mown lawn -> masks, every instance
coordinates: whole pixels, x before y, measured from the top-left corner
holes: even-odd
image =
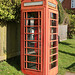
[[[18,57],[10,59],[6,61],[0,62],[0,75],[25,75],[21,72],[20,67],[20,57],[18,55]]]
[[[69,39],[65,41],[59,43],[59,74],[64,75],[66,71],[75,72],[75,38],[73,39]]]
[[[65,41],[59,43],[59,74],[64,75],[66,71],[75,72],[75,39],[69,39]],[[20,57],[18,57],[10,59],[7,61],[0,62],[0,75],[25,75],[21,72],[20,67]]]

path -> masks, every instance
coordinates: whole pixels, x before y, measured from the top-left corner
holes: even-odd
[[[68,72],[67,71],[65,75],[75,75],[75,73]]]

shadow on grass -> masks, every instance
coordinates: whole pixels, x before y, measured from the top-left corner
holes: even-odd
[[[72,45],[70,43],[64,42],[60,42],[60,44],[68,45]]]
[[[75,48],[75,47],[71,46],[70,45],[72,44],[65,42],[59,42],[59,44],[67,45],[68,46],[72,48]]]
[[[65,68],[71,71],[71,72],[75,72],[75,63],[71,64],[69,67]]]
[[[21,70],[20,65],[20,56],[16,56],[16,57],[11,58],[7,60],[8,64],[9,64],[17,69],[18,71]]]
[[[71,56],[75,56],[75,54],[66,52],[64,51],[59,50],[59,52],[71,55]]]

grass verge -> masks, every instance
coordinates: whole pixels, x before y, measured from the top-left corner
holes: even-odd
[[[75,72],[75,39],[69,39],[65,41],[59,43],[59,60],[58,58],[59,66],[59,74],[64,75],[66,71]]]
[[[14,58],[12,58],[6,61],[0,62],[0,75],[25,75],[21,72],[20,67],[20,57],[18,56]]]

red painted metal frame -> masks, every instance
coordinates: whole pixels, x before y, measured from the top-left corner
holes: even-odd
[[[24,68],[25,65],[23,65],[24,64],[24,60],[25,58],[24,58],[24,54],[25,52],[24,52],[24,49],[25,47],[23,47],[24,46],[24,42],[23,41],[26,41],[24,40],[24,35],[21,35],[21,38],[22,40],[21,40],[21,69],[23,73],[25,73],[25,74],[29,74],[29,75],[35,75],[35,74],[38,75],[39,74],[39,75],[42,75],[42,64],[43,62],[42,62],[43,60],[42,57],[43,57],[43,54],[42,54],[42,48],[44,48],[42,47],[43,46],[43,38],[42,37],[43,37],[43,19],[41,18],[41,26],[39,26],[39,25],[37,26],[38,28],[41,27],[41,40],[36,40],[37,39],[37,37],[35,37],[35,41],[41,42],[41,56],[38,55],[39,57],[41,57],[41,63],[38,64],[41,64],[41,70],[28,69],[27,67],[26,68]],[[24,11],[23,10],[21,14],[22,14],[22,16],[23,16],[24,12],[38,12],[38,11],[41,11],[41,16],[43,16],[43,9],[40,10],[37,9],[37,10],[24,10]],[[21,21],[21,34],[24,34],[24,20],[23,21]],[[34,63],[34,62],[29,62],[29,61],[27,61],[27,59],[26,59],[26,62],[29,62],[29,63]],[[34,48],[34,49],[40,49],[40,48]],[[30,56],[36,56],[36,55],[30,55]],[[35,62],[37,65],[38,63]],[[23,19],[23,17],[20,18]],[[37,35],[34,33],[34,35]],[[32,34],[31,32],[30,34]],[[26,37],[26,39],[28,38]],[[31,42],[32,40],[30,40]],[[22,47],[24,48],[22,49]],[[37,32],[37,31],[34,31]],[[26,40],[29,41],[29,40]],[[36,47],[36,44],[35,44]],[[31,49],[31,46],[30,49]],[[38,31],[40,31],[38,30]],[[40,60],[38,59],[38,60]],[[27,33],[26,33],[27,34]],[[28,33],[29,34],[29,33]],[[39,36],[38,36],[39,37]],[[27,46],[27,45],[26,46]],[[27,48],[27,47],[26,47]],[[28,47],[29,48],[29,47]],[[33,49],[33,48],[32,48]],[[39,51],[39,50],[38,50]],[[27,51],[26,52],[27,52]],[[26,53],[27,54],[27,53]],[[27,57],[26,57],[27,58]],[[27,64],[26,65],[27,65]],[[38,68],[39,68],[39,67]]]
[[[49,1],[57,5],[57,2],[53,0],[52,1],[50,0],[34,0],[37,1],[43,1],[43,5],[39,6],[34,6],[24,7],[24,3],[27,2],[31,2],[31,0],[22,0],[21,7],[21,69],[24,74],[31,75],[56,75],[58,72],[58,38],[57,36],[56,40],[50,40],[50,34],[51,36],[50,32],[50,28],[52,27],[57,28],[57,33],[53,33],[53,35],[57,35],[58,36],[58,15],[57,6],[56,9],[49,6],[48,5],[48,1]],[[38,54],[39,57],[41,57],[41,62],[42,63],[38,63],[41,64],[41,70],[28,69],[27,67],[25,68],[24,69],[25,63],[24,65],[25,60],[24,62],[25,57],[24,59],[25,54],[24,53],[25,53],[24,50],[25,48],[36,49],[34,50],[39,49],[40,49],[40,48],[25,47],[24,46],[24,41],[28,41],[33,41],[31,40],[27,40],[27,36],[26,39],[26,40],[25,39],[24,34],[34,34],[32,33],[23,33],[25,32],[24,29],[24,27],[29,27],[31,26],[24,26],[24,15],[25,17],[24,12],[35,12],[38,11],[36,12],[41,11],[41,18],[37,18],[40,19],[41,19],[41,26],[38,25],[32,26],[31,27],[39,27],[37,28],[41,27],[41,40],[35,40],[38,38],[36,37],[34,41],[39,42],[41,42],[41,51],[41,56],[39,56]],[[56,53],[52,55],[49,54],[50,49],[52,49],[55,48],[57,49],[57,53]],[[50,19],[50,12],[55,13],[57,18],[57,19]],[[50,26],[50,20],[56,20],[57,21],[56,24],[57,26]],[[57,46],[52,48],[50,46],[50,42],[54,42],[52,41],[57,41]],[[49,57],[55,56],[53,55],[57,55],[57,59],[51,62],[49,62]],[[50,69],[49,68],[49,64],[54,63],[52,62],[56,62],[57,60],[57,64],[54,68]],[[33,63],[34,63],[38,64],[37,62],[33,62],[27,61],[27,60],[26,58],[26,62]],[[37,56],[37,55],[30,55],[28,56]],[[35,35],[38,33],[34,33]],[[26,52],[27,56],[28,54]],[[26,19],[28,19],[27,17]],[[35,19],[37,19],[36,17]],[[38,34],[40,34],[39,32]],[[39,58],[38,61],[39,62]],[[36,44],[35,45],[36,47]]]
[[[50,57],[51,57],[56,55],[56,59],[49,63],[50,66],[52,66],[50,64],[56,62],[56,66],[50,69],[49,70],[49,75],[56,75],[58,72],[58,11],[53,10],[49,9],[49,17],[51,12],[52,13],[56,14],[56,19],[53,19],[49,18],[50,23],[51,25],[51,20],[57,21],[56,22],[56,26],[50,26],[50,28],[56,28],[56,33],[51,33],[50,32],[50,36],[51,34],[55,35],[54,34],[56,35],[56,40],[51,40],[50,38],[50,42],[54,42],[55,41],[56,42],[56,46],[55,46],[51,48],[50,46],[50,49],[56,49],[56,53],[55,53],[51,55],[49,53]]]

